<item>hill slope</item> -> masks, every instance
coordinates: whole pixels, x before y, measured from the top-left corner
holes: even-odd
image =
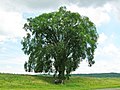
[[[73,76],[69,79],[71,80],[67,80],[66,79],[65,84],[56,85],[52,82],[54,81],[52,77],[50,76],[44,76],[40,75],[42,76],[32,75],[22,75],[6,74],[0,74],[0,90],[95,90],[99,88],[116,88],[120,87],[120,78],[115,77],[111,78],[110,77],[106,78],[92,77],[87,76],[87,77]]]

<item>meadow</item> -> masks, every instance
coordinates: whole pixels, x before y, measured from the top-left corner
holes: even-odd
[[[70,78],[70,80],[66,80],[65,83],[66,84],[60,84],[58,85],[54,84],[54,78],[53,80],[52,76],[42,75],[25,75],[11,74],[7,74],[1,73],[0,76],[0,90],[95,90],[105,88],[120,88],[120,74],[113,74],[115,73],[111,74],[80,74],[72,75]]]

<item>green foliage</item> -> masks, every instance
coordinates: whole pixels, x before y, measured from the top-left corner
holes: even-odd
[[[102,78],[88,77],[90,76],[85,77],[83,76],[84,77],[76,76],[72,76],[70,80],[65,80],[66,83],[64,84],[55,85],[53,82],[54,79],[50,76],[45,76],[39,75],[41,76],[33,75],[22,75],[6,74],[0,74],[0,90],[96,90],[102,88],[100,89],[105,88],[120,88],[120,77],[118,78],[115,77],[111,78]]]
[[[53,72],[57,78],[62,79],[69,78],[70,73],[73,71],[75,71],[79,64],[82,60],[87,59],[88,61],[89,66],[92,66],[92,64],[96,63],[93,61],[94,57],[94,53],[97,46],[98,33],[97,33],[95,25],[90,21],[88,17],[82,16],[78,13],[74,13],[66,10],[66,7],[60,7],[58,11],[49,13],[45,13],[34,18],[29,18],[27,23],[25,23],[24,28],[26,30],[27,34],[27,36],[23,38],[22,43],[23,47],[22,50],[23,50],[25,54],[29,55],[29,59],[27,63],[25,63],[25,70],[31,72],[29,71],[39,72],[43,72],[47,73]],[[65,76],[66,74],[66,78]]]

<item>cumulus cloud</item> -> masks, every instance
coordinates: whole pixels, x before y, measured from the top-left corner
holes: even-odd
[[[6,37],[2,35],[0,35],[0,42],[7,40],[6,39]]]
[[[120,58],[120,47],[118,46],[114,43],[112,42],[116,40],[116,39],[114,35],[114,34],[107,36],[106,34],[102,33],[101,33],[98,40],[99,45],[98,43],[98,48],[96,49],[95,56],[95,60],[96,62],[94,66],[93,64],[93,69],[91,69],[95,71],[108,72],[118,72],[119,74],[120,70],[119,68],[120,64],[119,60]]]
[[[43,11],[45,10],[49,10],[53,9],[51,10],[56,10],[56,8],[57,8],[64,5],[68,5],[68,6],[72,4],[79,6],[77,7],[82,7],[86,8],[91,7],[95,8],[102,7],[106,4],[113,3],[114,1],[116,5],[116,1],[120,1],[118,0],[98,0],[100,1],[96,0],[59,0],[61,1],[55,0],[48,0],[50,1],[46,0],[42,0],[44,1],[38,0],[33,0],[35,1],[31,0],[17,0],[13,1],[7,0],[5,0],[1,2],[0,5],[4,10],[10,11],[14,11],[27,12],[32,12],[36,11],[39,12],[43,10]]]
[[[25,21],[22,16],[23,15],[17,12],[10,12],[2,10],[0,10],[0,22],[1,20],[0,25],[0,41],[6,40],[7,38],[20,37],[24,36],[25,34],[25,32],[22,28],[25,22]]]
[[[76,6],[78,5],[70,4],[72,5],[68,6],[68,9],[74,12],[77,12],[81,14],[81,15],[88,16],[92,22],[96,24],[98,26],[99,26],[104,23],[106,23],[110,21],[110,16],[108,14],[108,9],[110,9],[110,6],[106,4],[105,6],[104,4],[104,7],[95,8],[91,7],[87,8],[81,7]]]
[[[115,61],[115,58],[118,62],[120,57],[119,54],[120,56],[120,48],[115,45],[111,43],[112,44],[107,45],[100,49],[102,50],[99,52],[101,52],[101,56],[104,56],[107,57],[105,56],[109,57],[109,60]]]
[[[111,3],[112,7],[112,11],[119,19],[120,21],[120,0],[113,0],[115,1]]]
[[[77,5],[81,7],[101,7],[105,4],[113,1],[115,0],[68,0],[69,2]]]
[[[119,18],[120,20],[120,9],[119,4],[120,6],[120,0],[67,0],[69,5],[71,4],[76,5],[80,8],[92,8],[97,9],[98,8],[102,8],[102,10],[107,10],[103,12],[103,13],[107,15],[106,13],[113,14],[111,15],[116,15],[118,19]],[[102,17],[104,17],[103,15]]]
[[[100,33],[102,34],[99,34],[98,43],[103,44],[107,39],[108,38],[107,35],[103,34],[105,33]]]
[[[100,35],[99,33],[98,44],[98,48],[97,48],[95,53],[96,57],[101,57],[99,58],[104,57],[102,58],[106,57],[110,58],[112,60],[114,58],[118,58],[120,53],[120,47],[115,44],[114,41],[117,41],[117,38],[113,35],[115,34],[107,35],[105,33],[101,33]]]
[[[50,1],[46,0],[33,0],[35,1],[31,0],[13,0],[15,1],[11,0],[12,1],[8,0],[5,0],[1,2],[0,5],[2,7],[6,10],[7,10],[11,11],[10,10],[14,11],[12,10],[17,11],[22,11],[22,10],[24,11],[29,10],[33,10],[37,9],[38,10],[47,9],[49,8],[54,9],[59,6],[61,5],[72,4],[70,3],[77,5],[81,7],[91,7],[89,6],[96,7],[100,7],[109,2],[115,1],[113,0],[98,0],[100,1],[96,0],[59,0],[61,1],[55,0],[48,0]]]
[[[6,10],[8,11],[12,11],[27,12],[40,11],[46,9],[54,9],[60,5],[62,3],[60,1],[56,0],[33,0],[35,1],[31,0],[10,0],[12,1],[8,0],[5,0],[1,2],[0,5],[2,7]]]
[[[120,55],[119,57],[120,53],[120,47],[116,47],[115,45],[111,43],[112,44],[107,45],[103,47],[98,48],[101,49],[97,51],[99,51],[99,55],[98,53],[95,58],[96,60],[96,64],[98,64],[94,66],[98,67],[97,66],[97,65],[100,66],[100,67],[97,68],[99,69],[101,69],[99,68],[104,66],[105,67],[101,70],[107,72],[108,72],[112,71],[110,72],[118,72],[119,74],[120,70],[119,68],[120,64],[120,61],[119,63]]]

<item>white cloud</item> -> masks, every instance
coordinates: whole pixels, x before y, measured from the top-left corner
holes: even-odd
[[[0,35],[0,44],[1,42],[6,40],[6,37],[4,35]]]
[[[25,12],[30,11],[30,12],[33,11],[37,10],[38,11],[44,9],[54,9],[59,7],[60,6],[72,4],[77,5],[81,7],[96,7],[94,8],[98,7],[102,7],[104,4],[108,3],[111,3],[115,1],[115,0],[98,0],[100,1],[96,0],[59,0],[61,1],[57,0],[48,0],[50,1],[46,0],[34,0],[36,1],[30,0],[17,0],[13,1],[7,0],[5,0],[1,2],[0,5],[2,7],[6,10],[11,11],[20,11],[22,12],[27,11]],[[18,8],[15,7],[20,7]],[[119,0],[116,0],[117,1]]]
[[[25,21],[22,16],[23,15],[17,12],[8,12],[0,10],[0,21],[2,21],[0,24],[0,33],[4,35],[4,34],[7,35],[13,35],[11,36],[15,35],[13,36],[19,36],[23,35],[24,32],[23,32],[22,28]]]
[[[108,38],[107,35],[103,34],[105,33],[100,33],[102,34],[99,34],[98,42],[99,44],[103,44]]]
[[[114,36],[117,35],[112,33],[111,35],[106,34],[108,35],[104,34],[106,33],[101,33],[100,35],[99,33],[98,44],[98,48],[97,48],[95,53],[97,54],[94,54],[99,56],[99,57],[103,56],[101,57],[109,57],[111,59],[115,58],[116,59],[117,58],[118,60],[118,56],[120,58],[119,56],[120,52],[120,48],[116,43],[117,39],[118,41],[118,36]]]
[[[0,41],[3,41],[10,38],[19,37],[23,37],[25,35],[25,31],[22,29],[25,22],[25,21],[22,16],[23,15],[17,12],[13,12],[5,11],[0,9],[0,22],[1,20],[0,25]]]
[[[102,7],[104,4],[113,2],[114,1],[116,0],[66,0],[70,3],[72,3],[77,5],[81,7],[96,7],[94,8],[98,7]]]
[[[0,6],[4,8],[4,10],[10,11],[25,12],[36,12],[37,11],[38,12],[44,10],[42,11],[46,10],[49,10],[57,8],[60,4],[61,6],[61,1],[57,0],[33,0],[35,1],[31,0],[16,0],[12,1],[8,0],[5,0],[1,2],[0,5]]]
[[[116,45],[110,44],[108,46],[103,48],[103,52],[104,52],[106,56],[106,54],[109,55],[115,55],[115,54],[120,52],[118,51],[117,47],[114,46]]]
[[[114,2],[111,2],[112,10],[112,14],[115,14],[120,20],[120,0],[114,0]]]
[[[103,7],[94,8],[92,7],[87,8],[85,7],[78,7],[77,5],[71,4],[72,5],[68,6],[68,10],[75,12],[79,12],[80,14],[84,16],[88,16],[92,22],[96,24],[98,26],[99,26],[104,23],[106,23],[110,21],[110,15],[109,17],[108,12],[109,10],[107,9],[111,7],[107,4]]]
[[[96,62],[94,66],[93,64],[93,68],[96,73],[98,70],[98,74],[100,72],[115,72],[119,73],[120,71],[119,67],[120,65],[120,59],[119,61],[120,57],[120,47],[117,47],[113,42],[111,39],[112,39],[113,35],[109,36],[111,37],[107,37],[106,41],[105,39],[103,39],[104,43],[100,43],[100,45],[98,45],[98,47],[95,53],[95,60]]]

